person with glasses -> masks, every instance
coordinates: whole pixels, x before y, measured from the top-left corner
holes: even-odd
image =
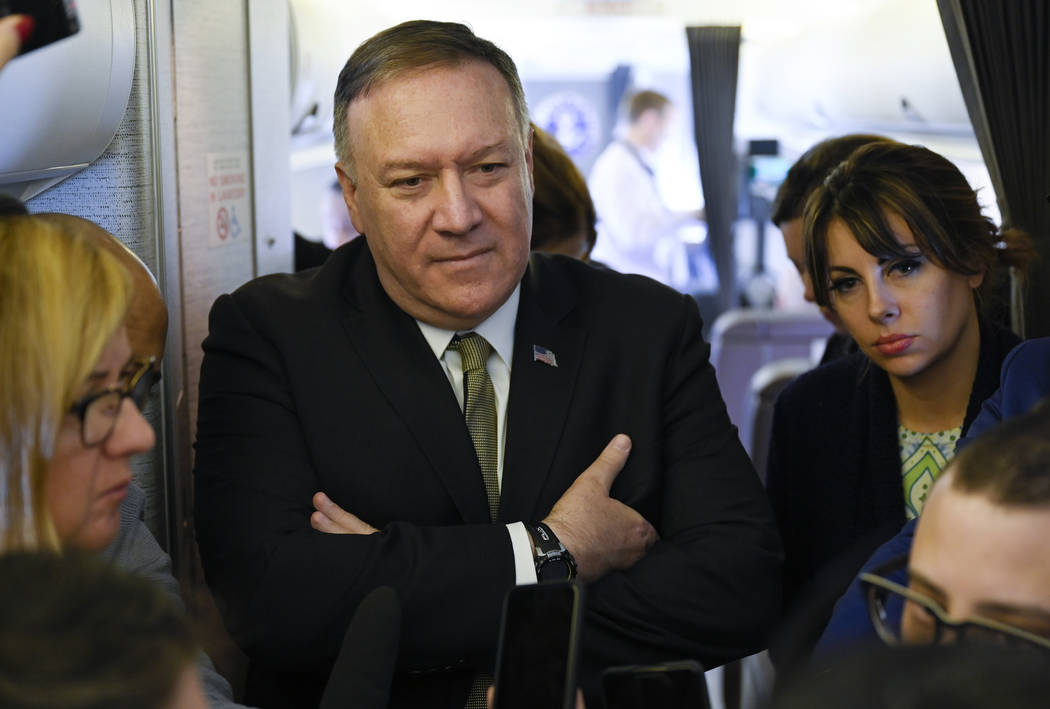
[[[0,214],[0,375],[0,552],[39,550],[89,552],[151,582],[180,604],[179,585],[171,571],[171,561],[144,524],[146,493],[132,481],[130,458],[151,450],[156,436],[141,412],[157,380],[167,330],[167,311],[153,277],[137,257],[105,230],[86,220],[65,214],[27,214],[20,204],[8,203]],[[196,665],[211,707],[234,707],[231,687],[202,652]]]
[[[869,628],[890,646],[965,643],[1004,645],[1045,653],[1050,657],[1050,559],[1042,549],[1050,529],[1050,400],[1045,400],[1031,412],[1012,419],[974,441],[959,454],[937,484],[917,525],[911,551],[860,574],[859,585],[866,608]],[[819,653],[818,661],[825,664],[833,653]]]
[[[0,358],[7,362],[0,370],[0,389],[4,402],[0,409],[0,467],[4,497],[0,529],[0,549],[77,549],[100,552],[115,538],[120,526],[120,508],[131,482],[130,457],[153,449],[154,432],[139,410],[148,389],[150,362],[134,358],[123,322],[133,291],[131,278],[118,261],[86,240],[34,216],[13,216],[0,220]]]

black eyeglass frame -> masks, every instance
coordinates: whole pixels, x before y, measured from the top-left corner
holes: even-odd
[[[859,580],[864,591],[869,616],[881,641],[892,647],[903,645],[899,636],[888,625],[884,614],[879,610],[885,606],[878,599],[880,592],[890,591],[920,606],[930,613],[934,620],[934,632],[931,644],[940,644],[946,628],[950,628],[957,636],[961,643],[965,643],[969,630],[991,631],[1028,645],[1033,645],[1040,651],[1050,653],[1050,640],[1019,628],[990,619],[974,616],[962,619],[954,619],[936,601],[921,593],[885,577],[906,567],[910,556],[905,555],[893,559],[869,572],[859,574]]]
[[[81,440],[84,446],[90,448],[102,444],[113,434],[124,398],[130,398],[141,412],[154,385],[160,380],[161,376],[156,364],[156,357],[134,356],[129,361],[137,368],[124,384],[115,385],[87,395],[71,405],[69,412],[78,417],[81,423]],[[120,395],[117,412],[113,417],[106,433],[97,440],[89,442],[86,429],[88,409],[98,400],[115,393]]]

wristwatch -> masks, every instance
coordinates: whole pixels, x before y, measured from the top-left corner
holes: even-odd
[[[524,523],[533,544],[533,554],[538,581],[565,580],[573,580],[577,574],[577,569],[575,561],[572,555],[560,541],[548,525],[542,522]]]

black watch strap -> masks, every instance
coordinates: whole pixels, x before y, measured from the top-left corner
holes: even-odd
[[[533,544],[533,556],[536,567],[536,573],[538,581],[561,580],[571,580],[575,578],[577,572],[575,560],[547,524],[540,522],[524,523]]]

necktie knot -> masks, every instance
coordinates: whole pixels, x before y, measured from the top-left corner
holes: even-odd
[[[462,368],[464,372],[472,372],[486,367],[486,362],[493,349],[489,342],[476,333],[472,332],[462,337],[455,337],[447,349],[458,351],[462,359]]]

